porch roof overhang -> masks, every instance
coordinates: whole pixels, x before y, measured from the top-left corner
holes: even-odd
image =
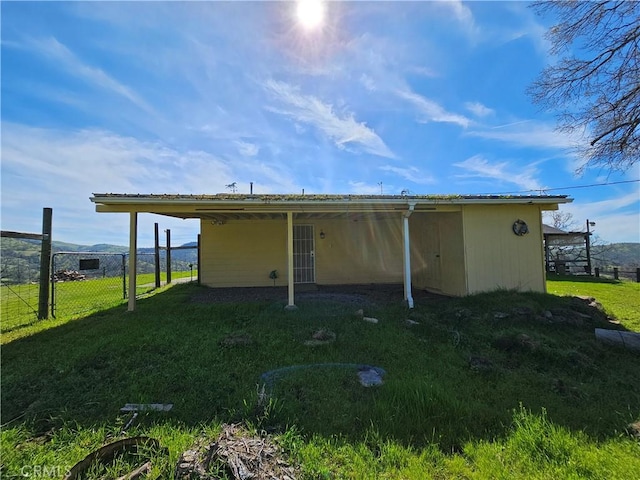
[[[586,240],[587,236],[592,234],[585,232],[580,232],[572,231],[568,232],[548,225],[543,224],[543,235],[546,245],[561,246],[583,244]]]
[[[193,218],[222,221],[230,219],[261,219],[286,218],[286,212],[294,212],[298,218],[334,218],[348,214],[362,214],[383,215],[405,212],[412,207],[414,212],[459,211],[463,205],[499,205],[532,204],[539,205],[542,210],[556,210],[559,204],[573,202],[566,196],[510,196],[454,195],[321,195],[314,194],[300,195],[274,195],[217,194],[213,195],[155,194],[95,194],[89,199],[96,204],[96,212],[139,212],[152,213],[186,219]]]

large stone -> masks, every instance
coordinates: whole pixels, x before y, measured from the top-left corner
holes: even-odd
[[[361,385],[365,387],[379,386],[383,384],[383,380],[382,378],[383,372],[382,372],[375,368],[368,368],[366,369],[362,369],[358,371],[358,375]]]

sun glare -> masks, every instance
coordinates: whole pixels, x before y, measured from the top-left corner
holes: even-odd
[[[325,12],[325,6],[322,0],[298,0],[297,5],[296,14],[299,22],[304,28],[309,30],[317,28],[323,24]]]

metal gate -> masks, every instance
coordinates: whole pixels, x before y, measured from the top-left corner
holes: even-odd
[[[311,225],[293,225],[293,234],[294,246],[293,250],[294,260],[294,283],[315,283],[315,257],[314,234],[314,227]]]
[[[41,258],[41,241],[10,238],[4,237],[0,243],[0,315],[2,319],[2,329],[15,328],[32,323],[38,318],[39,298],[39,286]]]

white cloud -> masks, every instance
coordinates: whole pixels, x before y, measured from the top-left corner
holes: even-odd
[[[54,37],[50,37],[45,39],[31,39],[24,45],[33,51],[55,61],[70,74],[87,80],[95,86],[108,90],[121,96],[127,99],[139,107],[149,112],[154,111],[134,90],[113,78],[101,69],[84,63],[68,48]]]
[[[395,92],[397,96],[411,103],[418,111],[421,116],[419,121],[424,123],[428,122],[451,123],[456,124],[466,129],[472,123],[467,117],[446,111],[442,106],[435,102],[407,89],[402,89]]]
[[[526,2],[505,2],[506,8],[517,16],[520,22],[506,23],[500,26],[505,29],[502,36],[507,42],[516,39],[524,37],[528,38],[533,44],[540,58],[547,62],[553,61],[553,57],[549,55],[551,44],[546,35],[547,31],[547,27],[541,24],[537,15],[534,9],[530,8],[530,4]]]
[[[433,2],[438,7],[447,10],[458,22],[464,29],[465,33],[473,40],[479,39],[480,30],[476,23],[475,19],[471,10],[462,0],[447,0],[445,1]]]
[[[531,120],[522,120],[499,126],[467,131],[467,135],[491,140],[495,140],[522,147],[545,148],[566,149],[575,147],[581,137],[578,135],[572,135],[562,132],[557,131],[554,126],[546,123],[542,123]]]
[[[465,107],[471,112],[478,117],[485,117],[494,114],[496,112],[492,109],[487,107],[479,102],[466,102]]]
[[[373,92],[377,89],[376,88],[375,82],[372,77],[364,73],[360,76],[360,82],[369,92]]]
[[[257,155],[260,149],[257,145],[239,140],[238,139],[235,143],[237,147],[240,154],[247,157],[252,157]]]
[[[604,217],[613,212],[635,205],[636,209],[634,213],[637,215],[640,214],[637,209],[638,205],[640,202],[640,194],[637,190],[620,196],[604,200],[597,201],[582,205],[576,204],[571,205],[574,215],[574,216],[585,217]],[[638,223],[635,224],[636,228],[638,228]]]
[[[379,195],[381,192],[381,186],[378,184],[374,184],[374,185],[359,181],[349,181],[348,184],[351,190],[350,193],[361,195]],[[383,186],[383,193],[384,191],[384,184]]]
[[[345,113],[341,115],[335,112],[332,105],[324,103],[316,97],[300,93],[299,89],[283,82],[268,80],[264,87],[283,105],[279,107],[266,107],[271,111],[288,117],[297,122],[312,125],[324,134],[340,148],[352,147],[379,156],[390,158],[396,157],[379,136],[363,122],[356,121],[352,113]]]
[[[406,68],[407,73],[413,74],[429,78],[437,78],[441,76],[441,74],[433,70],[423,66],[410,66]]]
[[[146,142],[130,137],[121,136],[109,131],[88,129],[79,131],[49,130],[2,122],[2,220],[7,229],[22,231],[32,231],[39,221],[39,210],[44,206],[54,207],[56,239],[77,242],[99,243],[113,237],[112,216],[95,217],[94,206],[88,201],[92,193],[160,193],[211,194],[225,191],[225,185],[237,181],[242,191],[249,192],[249,181],[255,181],[255,192],[266,193],[299,190],[287,165],[265,163],[253,157],[229,160],[200,150],[183,151],[159,142]],[[57,236],[67,231],[69,236]],[[117,214],[118,222],[125,222]],[[69,219],[66,225],[60,219]],[[126,241],[126,229],[122,238]],[[33,209],[24,206],[33,205]]]
[[[626,193],[622,193],[618,196],[594,202],[582,202],[576,201],[563,207],[563,211],[571,213],[576,222],[594,221],[596,225],[593,229],[597,235],[607,242],[640,242],[640,193],[635,186],[633,191]],[[581,228],[584,232],[585,227]]]
[[[491,163],[480,155],[475,155],[462,162],[452,164],[455,166],[465,170],[465,174],[457,175],[458,178],[475,178],[497,180],[506,183],[515,185],[523,190],[542,190],[543,188],[534,176],[538,173],[533,166],[518,167],[520,166],[513,166],[508,162]]]
[[[423,173],[417,168],[412,166],[403,168],[389,165],[385,165],[378,168],[381,170],[389,172],[396,174],[404,179],[416,184],[425,185],[437,183],[434,177]]]

